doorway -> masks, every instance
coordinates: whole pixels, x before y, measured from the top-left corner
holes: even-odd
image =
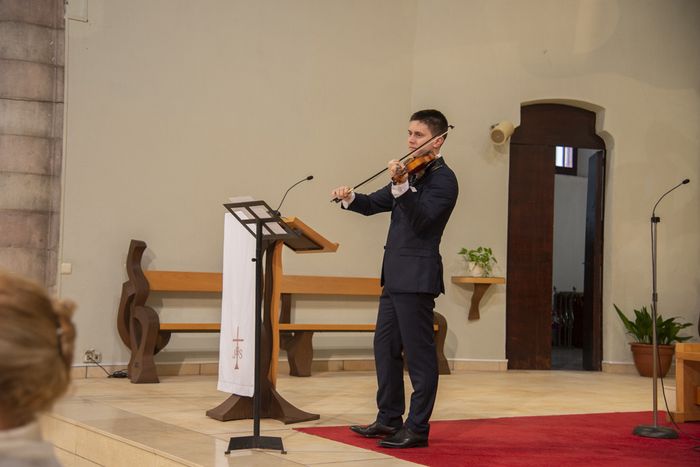
[[[553,255],[552,337],[551,370],[583,370],[583,329],[585,266],[585,249],[588,195],[588,180],[589,164],[592,157],[599,157],[599,150],[593,149],[558,146],[555,149]]]
[[[575,354],[577,369],[600,370],[602,365],[602,265],[603,225],[603,183],[605,160],[605,143],[595,132],[595,113],[576,107],[558,104],[534,104],[521,107],[521,124],[511,137],[510,158],[508,231],[508,285],[506,295],[506,354],[509,369],[552,369],[553,342],[555,346],[556,365],[560,366],[561,347],[565,347]],[[555,191],[558,170],[556,164],[558,151],[576,155],[576,173],[572,172],[572,167],[559,167],[571,177],[586,173],[585,182],[578,180],[568,185],[577,184],[578,207],[585,206],[585,214],[579,212],[578,236],[584,238],[583,261],[576,270],[577,290],[570,286],[555,295],[553,287],[559,276],[553,271],[555,250]],[[573,201],[564,199],[564,206],[557,206],[563,213]],[[573,351],[575,342],[580,345],[580,350]],[[580,197],[585,190],[585,200]]]

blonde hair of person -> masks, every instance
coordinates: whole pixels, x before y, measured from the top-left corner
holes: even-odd
[[[37,413],[51,408],[53,402],[67,390],[70,380],[70,370],[74,352],[75,328],[71,320],[75,305],[69,301],[51,299],[42,286],[16,276],[0,271],[0,430],[21,426],[32,421]]]

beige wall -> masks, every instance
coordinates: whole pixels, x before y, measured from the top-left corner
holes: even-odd
[[[339,184],[355,184],[383,167],[387,159],[403,154],[406,118],[413,109],[440,107],[456,126],[443,151],[460,179],[461,196],[442,245],[447,277],[463,272],[457,252],[461,246],[493,246],[502,275],[506,265],[508,154],[488,145],[488,125],[506,118],[518,122],[521,102],[556,99],[586,102],[587,107],[599,110],[599,125],[609,145],[606,210],[604,355],[606,361],[630,361],[621,327],[609,312],[613,302],[625,307],[648,303],[648,216],[654,199],[684,176],[699,181],[700,76],[696,2],[568,1],[273,1],[245,2],[89,1],[89,22],[67,22],[65,179],[62,260],[73,264],[73,274],[61,276],[61,293],[80,302],[78,351],[95,346],[109,363],[126,362],[128,355],[115,330],[116,313],[129,238],[140,238],[149,242],[149,267],[163,269],[220,270],[223,204],[230,195],[250,194],[275,204],[289,184],[311,173],[316,178],[290,194],[282,211],[299,217],[342,247],[333,255],[285,255],[285,271],[295,274],[377,275],[389,217],[360,218],[328,204],[328,190]],[[660,312],[696,319],[700,305],[698,185],[693,182],[662,204],[660,231]],[[505,286],[494,287],[484,299],[480,321],[466,323],[466,308],[471,292],[451,285],[436,306],[448,318],[447,358],[495,360],[505,359]],[[327,319],[372,321],[373,306],[360,300],[344,304],[299,299],[299,320]],[[216,336],[177,336],[162,359],[215,357]],[[314,341],[321,355],[370,354],[371,336],[317,336]],[[208,320],[217,320],[217,299],[157,299],[167,320],[176,320],[192,307]]]
[[[492,245],[498,258],[506,257],[508,156],[493,152],[487,141],[488,125],[506,118],[518,123],[520,104],[535,101],[583,102],[582,106],[598,111],[598,127],[609,148],[606,186],[603,350],[605,362],[631,361],[620,321],[613,313],[612,302],[628,309],[650,303],[649,217],[654,200],[686,176],[700,183],[700,149],[697,134],[700,123],[700,56],[697,52],[700,4],[692,1],[485,1],[419,2],[412,107],[431,105],[443,108],[458,127],[449,144],[463,157],[452,159],[463,189],[455,214],[462,218],[450,224],[443,250],[453,251],[463,243]],[[696,324],[700,307],[700,226],[697,182],[664,200],[659,212],[663,220],[659,230],[659,312],[667,316],[680,315]],[[449,315],[451,330],[458,336],[457,356],[473,355],[476,346],[486,346],[492,356],[504,355],[504,292],[490,300],[483,316],[498,315],[494,322],[467,323]]]

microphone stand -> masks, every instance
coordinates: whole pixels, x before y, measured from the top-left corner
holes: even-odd
[[[650,220],[651,224],[651,242],[652,264],[652,335],[653,381],[652,386],[653,408],[653,425],[640,425],[634,428],[633,434],[637,436],[652,438],[669,439],[675,439],[680,436],[673,428],[658,426],[658,410],[657,389],[658,359],[657,326],[657,304],[658,300],[657,287],[657,226],[661,218],[655,215],[655,209],[663,198],[672,191],[684,184],[689,183],[689,179],[686,179],[662,195],[654,206]]]

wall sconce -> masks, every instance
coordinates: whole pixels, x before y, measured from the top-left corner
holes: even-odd
[[[502,121],[499,123],[495,124],[490,127],[490,139],[494,145],[503,145],[510,137],[514,131],[514,124],[509,121]]]

